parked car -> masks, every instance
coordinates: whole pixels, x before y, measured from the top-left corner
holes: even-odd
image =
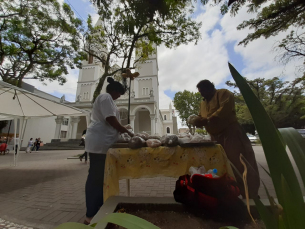
[[[305,129],[297,129],[297,130],[301,135],[304,139],[305,137]]]
[[[251,143],[256,143],[258,139],[259,138],[255,136],[247,133],[247,135]]]

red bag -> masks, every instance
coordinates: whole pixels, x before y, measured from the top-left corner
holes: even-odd
[[[176,183],[176,187],[174,193],[174,197],[176,201],[197,209],[208,215],[212,217],[219,217],[223,216],[225,217],[229,216],[228,212],[239,215],[240,217],[240,212],[246,212],[244,203],[238,197],[240,194],[240,192],[236,182],[226,174],[218,178],[209,178],[199,174],[194,174],[191,179],[189,175],[180,176]]]

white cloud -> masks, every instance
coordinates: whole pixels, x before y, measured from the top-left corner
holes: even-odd
[[[46,85],[45,85],[41,82],[37,80],[24,80],[25,82],[34,86],[38,89],[47,93],[60,97],[65,94],[65,98],[67,101],[74,102],[75,100],[75,96],[77,87],[78,75],[79,70],[77,69],[71,70],[70,68],[69,73],[66,77],[67,81],[64,85],[58,85],[60,84],[56,81],[50,82],[49,81],[45,81]]]
[[[207,10],[205,12],[198,16],[196,20],[204,22],[200,30],[202,38],[197,45],[191,44],[181,46],[175,49],[169,50],[162,46],[158,50],[159,57],[158,61],[159,65],[159,75],[160,89],[165,90],[169,89],[173,91],[189,90],[196,91],[196,84],[203,79],[208,79],[214,82],[216,85],[222,82],[228,74],[227,62],[228,60],[228,54],[225,45],[225,41],[222,32],[218,30],[211,31],[220,19],[218,7],[211,8],[207,6]]]
[[[282,40],[288,34],[291,29],[284,32],[281,32],[276,36],[266,39],[263,37],[251,42],[245,47],[242,45],[236,45],[247,36],[249,32],[253,32],[253,30],[246,29],[242,30],[237,30],[236,28],[242,21],[247,20],[254,17],[256,15],[247,13],[247,10],[244,6],[235,17],[232,17],[228,14],[224,16],[221,20],[221,24],[224,37],[227,42],[234,42],[235,46],[234,48],[235,52],[241,55],[244,63],[245,67],[244,69],[239,69],[244,76],[251,79],[258,78],[258,77],[263,78],[282,77],[286,80],[292,80],[296,77],[295,72],[296,66],[302,64],[301,61],[292,62],[285,66],[279,63],[276,59],[278,53],[273,51],[273,47],[275,46],[276,42]]]

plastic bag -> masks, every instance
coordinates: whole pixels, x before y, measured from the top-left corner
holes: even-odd
[[[193,114],[194,115],[190,115],[187,119],[187,123],[189,123],[191,125],[195,125],[195,122],[199,119],[201,119],[201,117],[197,115]]]
[[[170,147],[173,147],[178,145],[179,144],[178,137],[175,135],[164,135],[161,139],[162,146],[163,145]]]
[[[148,139],[146,142],[147,146],[153,148],[155,148],[161,146],[161,141],[157,139]]]
[[[190,143],[198,143],[205,142],[206,141],[204,137],[203,136],[199,134],[196,134],[191,138]]]
[[[138,136],[133,136],[135,137],[132,137],[128,144],[129,148],[134,149],[136,149],[146,146],[146,143],[144,139]]]
[[[119,138],[117,142],[120,143],[126,143],[130,141],[131,138],[127,133],[123,133],[119,135]]]

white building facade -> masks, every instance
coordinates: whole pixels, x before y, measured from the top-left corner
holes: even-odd
[[[146,132],[152,135],[176,134],[178,133],[177,128],[177,121],[170,103],[168,109],[159,109],[159,91],[158,68],[157,53],[152,55],[144,63],[138,64],[136,71],[140,73],[140,76],[131,81],[130,117],[130,123],[135,133]],[[81,70],[80,69],[76,95],[76,102],[69,105],[91,112],[92,108],[91,102],[93,98],[94,91],[98,82],[104,71],[102,64],[96,61],[92,56],[88,61],[84,61]],[[128,111],[128,92],[115,101],[120,111],[122,126],[128,123],[127,117]],[[86,127],[86,119],[81,117],[78,124],[77,132],[75,137],[80,138],[83,131]],[[106,93],[106,87],[108,83],[105,81],[101,93]]]

